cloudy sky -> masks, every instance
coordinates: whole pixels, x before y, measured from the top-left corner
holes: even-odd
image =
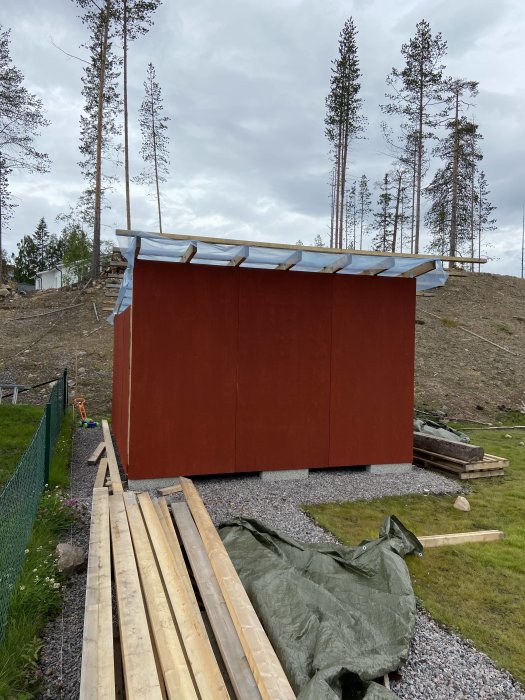
[[[380,178],[391,163],[380,134],[380,103],[384,101],[385,78],[393,66],[401,67],[400,46],[413,36],[416,24],[424,17],[448,41],[447,75],[480,81],[480,91],[473,114],[483,136],[484,165],[499,226],[490,236],[492,260],[485,271],[520,275],[522,213],[525,166],[525,5],[519,0],[354,0],[164,0],[149,34],[133,43],[130,49],[130,108],[132,172],[140,171],[138,116],[147,64],[153,61],[163,93],[165,112],[172,118],[169,126],[171,173],[162,190],[163,228],[167,232],[295,243],[299,239],[310,245],[318,233],[326,239],[329,225],[329,163],[323,123],[331,60],[336,56],[339,30],[350,15],[357,26],[364,110],[369,120],[367,139],[351,145],[349,178],[366,174],[373,182]],[[87,39],[72,0],[1,0],[0,24],[12,29],[11,52],[13,60],[25,75],[27,88],[41,97],[51,123],[39,140],[38,147],[50,154],[53,164],[48,175],[13,175],[11,188],[18,206],[3,244],[11,253],[22,236],[33,231],[43,215],[53,233],[60,230],[54,217],[74,205],[83,188],[78,162],[79,116],[82,110],[81,85],[82,63],[61,53],[54,44],[71,53],[85,55],[78,46]],[[158,230],[155,200],[132,183],[132,227],[144,230]],[[122,187],[111,198],[111,208],[103,214],[103,238],[113,238],[115,228],[126,228]]]

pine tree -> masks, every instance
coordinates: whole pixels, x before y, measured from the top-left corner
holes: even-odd
[[[161,0],[119,0],[121,7],[123,51],[123,99],[124,121],[124,155],[125,179],[127,229],[131,230],[131,212],[129,183],[130,179],[129,170],[129,145],[128,122],[128,42],[135,40],[139,36],[147,33],[153,22],[151,16],[161,4]]]
[[[55,234],[51,234],[46,247],[46,269],[51,269],[56,267],[63,261],[64,249],[64,243],[61,237],[59,237]]]
[[[490,192],[484,171],[482,170],[478,173],[473,200],[475,204],[475,226],[477,229],[478,257],[481,257],[482,251],[482,234],[487,231],[496,230],[496,219],[492,217],[492,212],[497,208],[491,204],[488,198]],[[478,263],[478,273],[480,270],[481,263]],[[474,258],[473,247],[471,253]]]
[[[345,215],[344,225],[345,237],[345,248],[356,248],[356,233],[358,216],[357,209],[357,182],[353,181],[346,194]]]
[[[8,221],[12,208],[8,192],[8,178],[13,170],[24,170],[30,172],[46,172],[49,168],[49,157],[35,148],[35,141],[39,135],[41,129],[50,123],[43,116],[42,101],[24,87],[24,77],[20,70],[13,65],[10,53],[10,30],[4,30],[0,24],[0,181],[0,251],[2,247],[2,225]],[[0,256],[0,280],[2,277],[2,261]]]
[[[357,207],[358,211],[359,231],[359,249],[363,251],[363,235],[368,231],[368,218],[372,210],[371,205],[371,195],[368,178],[364,174],[360,177],[358,192],[358,203]]]
[[[15,262],[14,279],[19,282],[30,284],[34,283],[36,274],[39,269],[39,260],[37,248],[33,239],[30,235],[27,235],[17,244],[18,252],[15,258]]]
[[[74,0],[83,11],[82,22],[90,32],[89,42],[83,46],[89,51],[89,61],[84,70],[82,91],[85,101],[84,112],[80,119],[81,130],[80,143],[80,152],[83,158],[79,164],[87,185],[86,193],[87,201],[92,201],[93,213],[93,250],[91,271],[92,277],[98,276],[100,267],[100,245],[101,215],[104,193],[116,178],[110,175],[103,160],[117,153],[111,138],[119,134],[116,118],[121,108],[121,104],[117,86],[117,79],[119,75],[119,62],[113,53],[112,40],[115,36],[119,15],[115,0],[102,0],[99,6],[91,0]]]
[[[135,180],[145,184],[154,184],[156,188],[156,193],[159,224],[159,232],[162,233],[162,225],[159,183],[165,181],[168,174],[169,157],[168,153],[169,141],[166,131],[169,117],[163,115],[162,97],[160,85],[156,82],[154,65],[150,63],[147,70],[147,77],[144,83],[145,91],[145,97],[140,108],[139,119],[142,137],[141,154],[146,167]]]
[[[47,225],[44,218],[42,216],[33,235],[33,241],[35,245],[37,260],[37,271],[42,271],[47,269],[47,259],[46,252],[50,234],[49,233]]]
[[[357,32],[352,18],[348,18],[340,34],[338,58],[332,62],[332,73],[330,81],[330,92],[326,99],[325,133],[331,146],[335,172],[332,205],[333,211],[330,247],[343,248],[343,232],[345,204],[347,161],[349,144],[364,131],[366,120],[360,113],[362,101],[358,96],[360,89],[360,74],[356,38]]]
[[[394,68],[387,78],[387,84],[391,91],[385,95],[389,102],[381,107],[382,111],[388,114],[398,115],[404,119],[403,126],[413,140],[414,198],[414,252],[419,253],[422,182],[426,147],[424,142],[431,137],[442,115],[439,111],[442,101],[443,71],[445,66],[440,63],[446,53],[447,45],[440,33],[432,36],[430,24],[425,20],[421,20],[416,26],[416,34],[408,43],[402,45],[401,52],[406,64],[401,70]]]
[[[1,252],[2,231],[6,231],[9,227],[9,223],[13,214],[13,210],[17,205],[13,203],[11,194],[9,190],[9,182],[8,178],[12,171],[6,164],[7,163],[0,152],[0,250]],[[4,260],[0,256],[0,285],[5,275],[3,272]]]
[[[316,247],[325,247],[325,245],[322,236],[319,234],[317,234],[314,239],[314,241],[313,245]],[[302,244],[303,243],[299,244],[302,245]]]
[[[378,183],[379,191],[379,196],[377,202],[378,208],[374,214],[374,226],[377,231],[377,233],[373,240],[373,249],[386,252],[392,250],[394,214],[392,207],[393,200],[391,175],[386,173],[381,183]]]

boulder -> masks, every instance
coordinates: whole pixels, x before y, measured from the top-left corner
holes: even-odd
[[[56,548],[57,567],[59,571],[69,576],[85,569],[87,561],[87,558],[82,548],[65,543],[59,543]]]
[[[468,512],[471,510],[470,504],[468,500],[464,497],[460,495],[456,499],[454,503],[454,508],[455,508],[461,511]]]

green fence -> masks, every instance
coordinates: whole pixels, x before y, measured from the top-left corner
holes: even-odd
[[[25,552],[41,496],[49,479],[50,464],[61,423],[67,404],[67,372],[65,369],[62,376],[53,387],[43,415],[30,443],[10,479],[0,490],[0,642],[2,641],[10,605],[12,591],[22,571]]]

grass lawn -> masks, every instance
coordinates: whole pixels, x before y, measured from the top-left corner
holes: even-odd
[[[9,480],[22,455],[29,443],[39,423],[43,413],[42,406],[0,404],[0,487]]]
[[[394,514],[418,536],[486,529],[502,529],[506,538],[498,542],[441,547],[426,550],[422,559],[408,556],[407,561],[416,594],[433,617],[474,641],[477,648],[487,653],[494,661],[511,672],[521,683],[525,683],[525,448],[525,431],[470,431],[473,444],[481,444],[488,453],[506,457],[511,461],[505,476],[464,482],[471,491],[466,495],[471,505],[471,512],[465,513],[452,508],[456,496],[406,496],[348,503],[305,506],[305,511],[311,515],[319,525],[332,532],[345,544],[357,544],[361,539],[377,537],[379,525],[385,515]]]

